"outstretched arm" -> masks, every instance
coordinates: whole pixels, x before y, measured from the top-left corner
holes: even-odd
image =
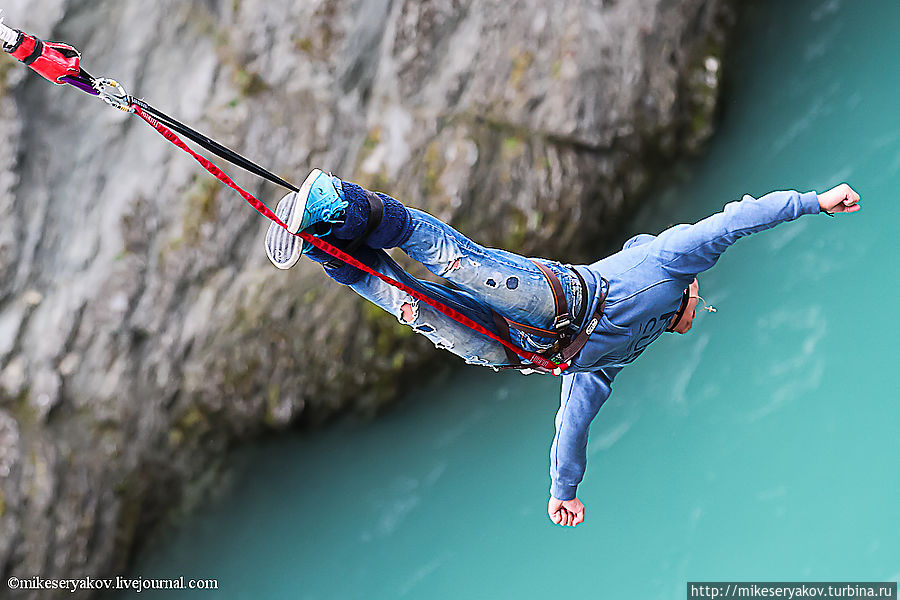
[[[757,199],[745,195],[741,201],[729,203],[722,212],[717,213],[692,225],[677,225],[661,233],[653,243],[664,268],[676,277],[691,277],[712,267],[724,251],[742,237],[771,228],[783,222],[796,219],[805,214],[845,212],[859,211],[859,195],[845,183],[821,194],[810,192],[802,194],[795,191],[773,192]]]
[[[581,481],[585,471],[588,435],[590,424],[611,392],[611,383],[621,368],[606,368],[592,373],[577,373],[563,377],[560,407],[556,417],[556,433],[551,449],[550,459],[551,497],[548,507],[548,514],[554,522],[561,525],[574,526],[584,520],[584,507],[576,497],[577,486]]]

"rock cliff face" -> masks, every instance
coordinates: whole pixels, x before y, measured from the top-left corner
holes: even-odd
[[[267,222],[142,122],[66,87],[53,87],[4,55],[0,60],[0,446],[0,569],[4,576],[97,577],[121,569],[134,542],[168,508],[190,502],[227,446],[269,428],[317,422],[343,409],[369,411],[391,398],[399,381],[439,353],[305,263],[286,274],[269,266],[261,246]],[[94,75],[113,75],[133,93],[299,184],[313,165],[381,190],[442,217],[484,243],[571,260],[588,259],[622,216],[628,214],[658,165],[699,147],[710,134],[720,76],[720,56],[729,23],[728,0],[508,0],[238,0],[228,1],[6,0],[7,22],[45,38],[65,40],[83,51],[82,65]],[[272,207],[282,192],[226,168]]]

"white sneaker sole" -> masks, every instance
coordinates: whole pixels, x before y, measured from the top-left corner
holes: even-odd
[[[274,221],[270,223],[265,240],[266,255],[275,267],[284,270],[291,268],[297,263],[302,253],[303,240],[294,234],[299,230],[305,210],[308,196],[312,185],[323,172],[318,169],[313,169],[307,177],[298,192],[291,192],[285,195],[279,202],[274,212],[278,218],[288,226],[288,231]]]

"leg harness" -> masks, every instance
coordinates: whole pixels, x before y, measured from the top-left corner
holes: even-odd
[[[561,283],[553,271],[538,261],[531,260],[545,277],[553,293],[556,314],[553,325],[553,330],[547,330],[515,322],[500,315],[496,311],[492,311],[495,327],[503,340],[511,344],[509,329],[515,329],[528,334],[554,339],[556,343],[541,355],[557,363],[569,363],[585,345],[602,318],[608,289],[608,282],[596,310],[587,323],[580,330],[576,330],[578,324],[583,323],[588,303],[587,286],[580,274],[573,270],[581,285],[583,301],[578,314],[573,318],[570,313]],[[499,368],[506,369],[531,370],[541,372],[549,372],[533,364],[523,364],[517,355],[504,345],[504,349],[510,364]]]

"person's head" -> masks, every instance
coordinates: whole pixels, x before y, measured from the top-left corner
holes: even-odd
[[[687,333],[691,328],[696,314],[695,310],[699,300],[699,284],[695,277],[686,290],[686,295],[679,312],[674,315],[669,326],[669,330],[681,334]]]

